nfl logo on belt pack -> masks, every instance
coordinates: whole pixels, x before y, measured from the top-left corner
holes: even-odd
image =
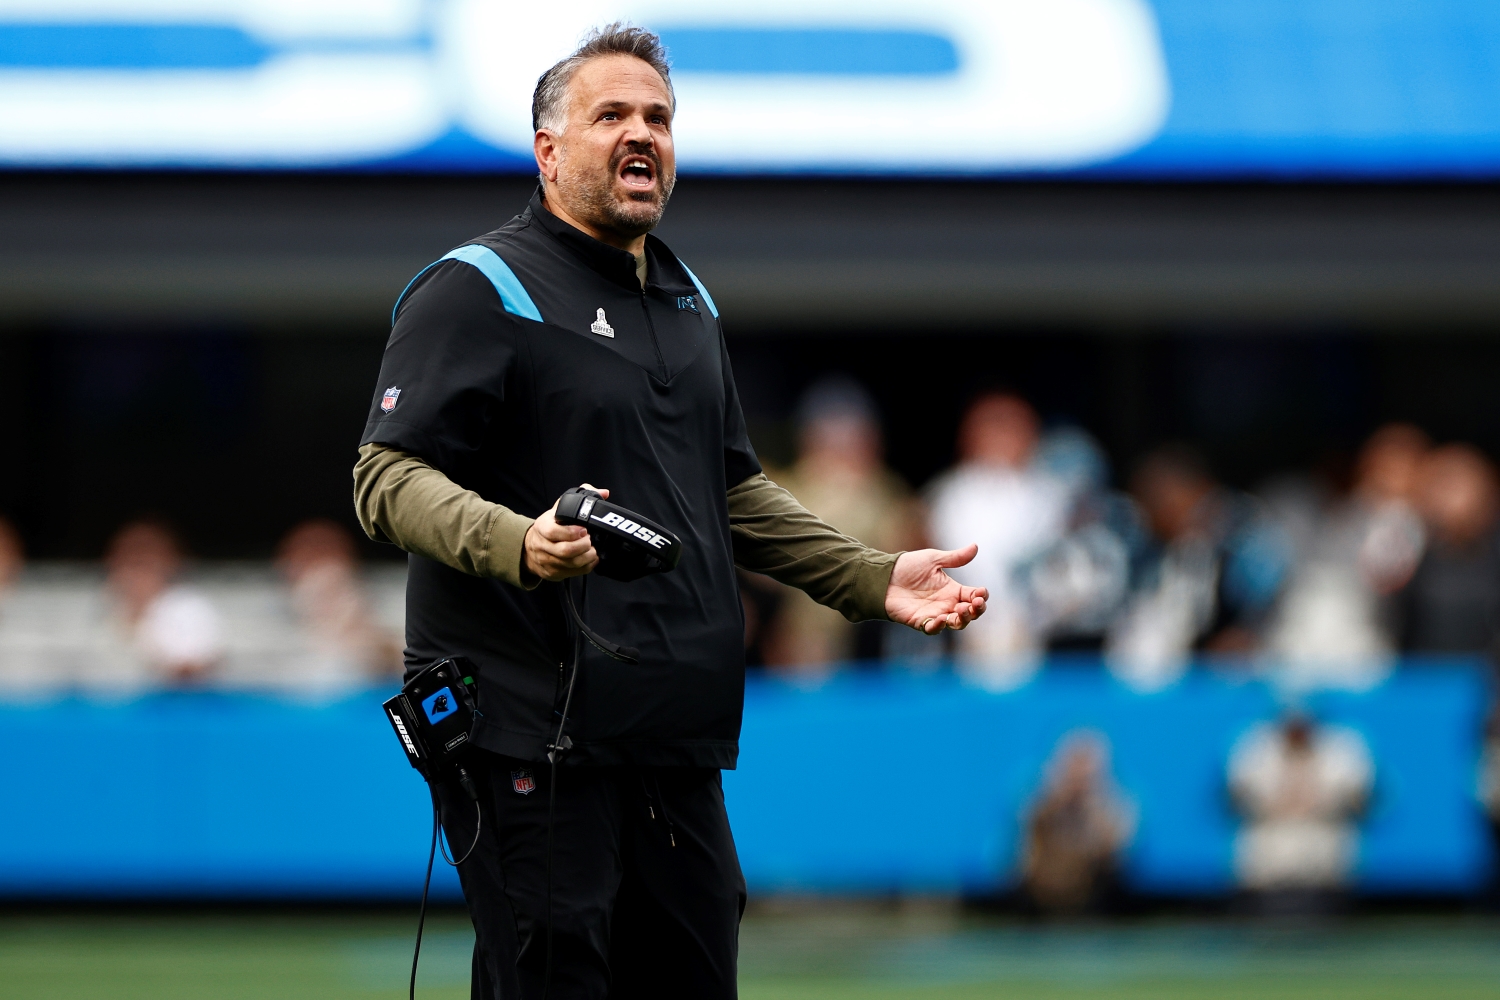
[[[391,412],[395,408],[399,396],[401,392],[400,388],[393,387],[385,390],[380,406],[381,410],[387,413]]]
[[[513,789],[517,794],[527,795],[536,789],[536,783],[531,771],[524,769],[511,771]]]

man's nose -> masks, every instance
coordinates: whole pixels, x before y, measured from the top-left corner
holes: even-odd
[[[625,142],[650,148],[653,143],[652,135],[649,127],[646,123],[643,116],[631,116],[627,121],[627,126],[624,137]]]

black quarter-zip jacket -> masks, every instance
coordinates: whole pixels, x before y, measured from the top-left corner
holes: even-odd
[[[585,643],[567,728],[574,745],[568,763],[734,767],[737,755],[744,685],[743,618],[731,547],[726,490],[761,471],[748,438],[716,312],[708,292],[658,238],[646,238],[647,282],[642,290],[633,255],[598,242],[550,214],[537,194],[524,212],[499,229],[471,241],[417,276],[400,298],[363,440],[414,454],[479,496],[533,518],[548,510],[561,492],[585,482],[610,489],[611,499],[668,527],[684,541],[676,570],[627,583],[589,575],[580,611],[595,630],[642,653],[638,666],[613,661]],[[560,585],[544,583],[530,592],[493,579],[477,578],[413,553],[407,583],[407,664],[414,669],[447,655],[464,655],[476,663],[480,713],[474,740],[486,750],[539,761],[554,734],[572,643],[562,610]]]

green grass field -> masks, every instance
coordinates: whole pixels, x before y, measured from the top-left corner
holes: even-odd
[[[1098,998],[1338,1000],[1452,1000],[1500,997],[1500,920],[1461,917],[1361,918],[1329,923],[1281,925],[1228,921],[1145,920],[1119,924],[1052,926],[966,917],[942,908],[825,907],[758,909],[744,923],[741,992],[745,1000],[1054,1000]],[[0,995],[9,1000],[389,1000],[404,996],[413,927],[406,914],[381,911],[370,914],[162,914],[93,916],[8,914],[0,918]],[[439,1000],[466,998],[471,934],[464,918],[447,912],[430,921],[418,996]]]

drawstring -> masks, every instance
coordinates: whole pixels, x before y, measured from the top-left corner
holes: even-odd
[[[659,782],[659,778],[653,771],[651,785],[647,785],[645,772],[640,772],[643,793],[647,802],[648,814],[654,822],[657,818],[657,810],[660,809],[660,818],[666,823],[670,846],[675,847],[675,827],[669,816]],[[654,796],[652,789],[654,785]]]

